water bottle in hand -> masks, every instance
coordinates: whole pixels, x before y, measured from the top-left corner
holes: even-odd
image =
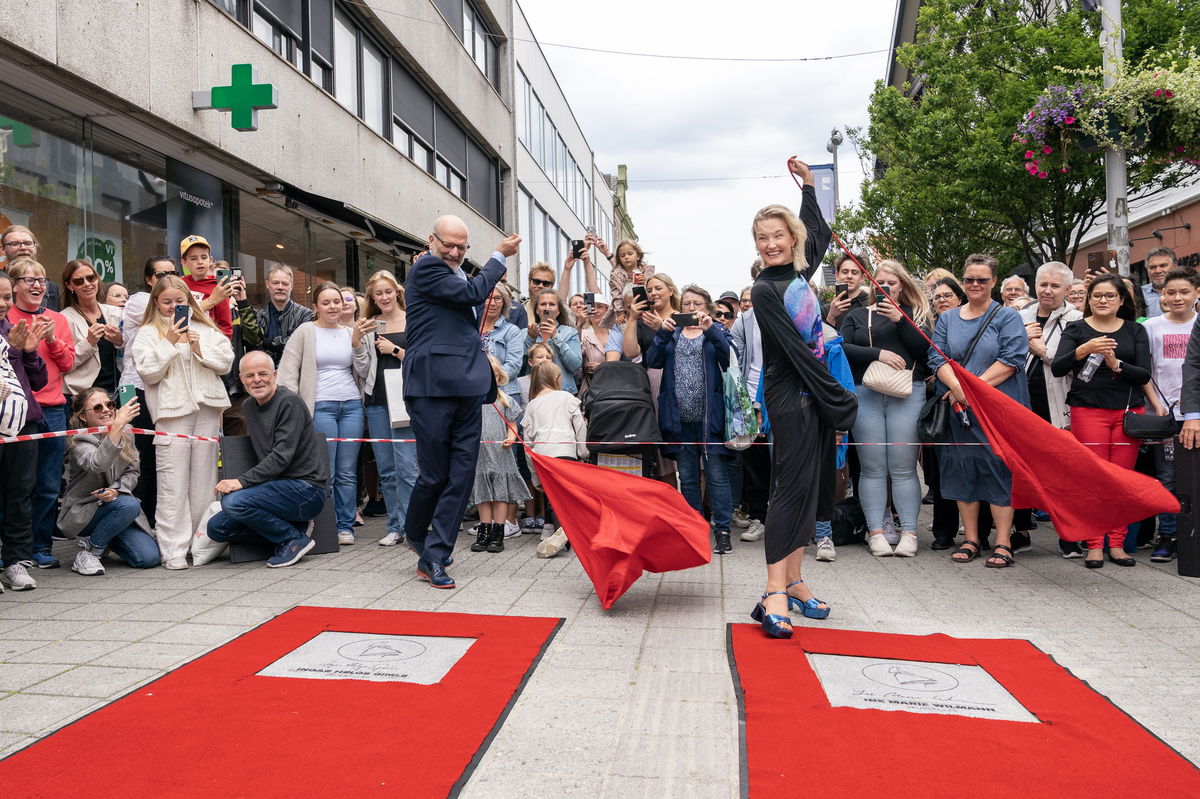
[[[1104,360],[1104,355],[1100,353],[1092,353],[1086,360],[1085,364],[1078,374],[1076,379],[1082,382],[1089,382],[1093,377],[1099,366]]]

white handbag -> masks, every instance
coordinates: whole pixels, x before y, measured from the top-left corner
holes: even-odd
[[[913,369],[898,369],[877,360],[869,364],[863,375],[862,384],[872,390],[885,395],[900,398],[908,397],[912,394],[913,378]],[[873,338],[871,329],[872,311],[868,308],[868,334],[869,346],[873,347]]]
[[[387,399],[390,427],[395,428],[406,427],[410,426],[410,418],[404,398],[402,369],[390,369],[384,371],[384,381]]]

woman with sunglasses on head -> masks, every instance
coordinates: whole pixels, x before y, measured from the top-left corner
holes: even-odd
[[[536,302],[538,296],[542,291],[555,289],[556,278],[554,270],[547,262],[535,262],[530,268],[528,279],[528,300],[524,303],[513,302],[508,318],[511,323],[524,330],[528,330],[530,334],[536,336],[537,319]]]
[[[93,386],[115,393],[120,375],[118,365],[118,350],[124,343],[120,323],[121,313],[120,309],[102,304],[99,300],[100,278],[93,265],[85,259],[71,260],[65,267],[62,278],[63,315],[69,322],[75,342],[75,359],[72,369],[64,375],[65,391],[69,397]]]
[[[133,422],[134,427],[149,429],[154,426],[145,392],[145,385],[134,363],[131,351],[150,300],[150,294],[158,280],[166,276],[178,274],[178,265],[173,258],[164,255],[149,257],[144,263],[142,288],[130,296],[123,307],[120,326],[123,339],[124,358],[118,386],[135,386],[140,412]],[[140,435],[135,437],[135,443],[140,459],[140,477],[133,494],[142,502],[143,509],[152,526],[156,520],[157,490],[157,475],[155,437]]]
[[[558,293],[551,289],[541,290],[535,299],[535,315],[529,327],[525,340],[525,353],[533,343],[542,342],[549,346],[553,355],[552,361],[562,370],[562,389],[573,395],[578,391],[575,375],[580,374],[583,360],[578,331],[573,327],[569,314]]]
[[[47,374],[46,385],[33,393],[43,413],[36,432],[62,431],[66,429],[67,412],[63,378],[73,368],[75,357],[75,343],[68,320],[61,314],[42,306],[48,284],[44,267],[32,258],[19,258],[5,263],[13,285],[14,301],[7,314],[8,320],[16,326],[23,322],[38,340],[36,351],[45,363]],[[51,551],[65,450],[65,439],[58,437],[37,441],[37,475],[33,498],[33,562],[39,568],[58,568],[60,564]]]
[[[157,431],[214,438],[219,431],[223,411],[231,404],[221,376],[229,371],[235,358],[230,341],[200,306],[186,283],[179,276],[167,275],[157,278],[129,357],[145,384],[145,396]],[[155,436],[157,483],[155,530],[164,568],[175,570],[188,568],[187,555],[201,516],[213,500],[216,481],[217,447],[211,441],[198,441],[172,436]]]
[[[79,549],[71,570],[85,576],[103,575],[105,571],[100,559],[109,549],[133,568],[149,568],[160,564],[160,552],[140,503],[132,494],[140,469],[138,454],[128,427],[140,410],[135,399],[118,409],[106,390],[91,387],[76,394],[73,401],[71,423],[76,428],[108,427],[107,432],[82,434],[71,438],[68,445],[66,480],[58,522],[62,531],[79,536]]]
[[[873,293],[874,302],[866,307],[850,309],[842,323],[843,346],[853,372],[859,408],[853,431],[854,443],[864,445],[859,452],[861,470],[858,484],[859,496],[868,527],[867,544],[874,557],[915,557],[918,548],[917,523],[921,505],[921,488],[915,471],[918,454],[917,421],[925,401],[924,382],[928,346],[925,336],[932,322],[926,293],[897,260],[881,261],[874,280],[887,294]],[[891,370],[908,372],[905,383],[910,392],[906,397],[891,396],[865,384],[867,370],[878,361]],[[900,517],[900,538],[894,549],[884,536],[884,521],[887,514],[890,478],[891,498]]]
[[[1117,275],[1100,274],[1090,283],[1083,319],[1069,323],[1063,330],[1051,369],[1055,377],[1074,376],[1066,398],[1072,433],[1103,459],[1129,469],[1135,466],[1141,441],[1124,434],[1123,419],[1126,410],[1143,414],[1143,404],[1149,404],[1157,415],[1163,415],[1165,410],[1150,383],[1152,364],[1148,336],[1143,326],[1137,322],[1134,299],[1126,284]],[[1122,527],[1088,539],[1085,567],[1100,568],[1104,565],[1106,534],[1109,560],[1121,566],[1134,566],[1136,561],[1123,550],[1126,529]]]
[[[996,283],[997,259],[990,255],[972,254],[966,260],[962,278],[968,304],[940,313],[933,336],[935,347],[929,349],[929,364],[940,382],[936,390],[955,405],[946,426],[946,446],[940,448],[939,460],[942,497],[957,501],[966,541],[951,554],[952,562],[963,564],[975,559],[982,549],[981,541],[980,502],[988,503],[997,532],[997,543],[985,566],[1004,569],[1014,563],[1011,541],[1014,513],[1011,503],[1012,472],[992,450],[977,420],[972,417],[964,392],[946,357],[955,359],[962,367],[1028,408],[1030,402],[1024,368],[1029,344],[1019,312],[993,301],[990,294]],[[965,427],[962,418],[971,424]]]

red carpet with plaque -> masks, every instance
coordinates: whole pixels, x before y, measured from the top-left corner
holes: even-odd
[[[297,607],[37,742],[0,763],[0,779],[26,797],[359,797],[364,796],[443,797],[457,795],[561,623],[561,619],[307,607]],[[361,679],[308,679],[257,675],[262,670],[325,631],[386,636],[432,636],[475,640],[437,683],[378,682]]]
[[[757,625],[733,624],[728,627],[730,663],[744,720],[742,789],[753,799],[790,796],[854,798],[872,796],[970,799],[1053,797],[1118,797],[1200,797],[1200,770],[1028,641],[1008,639],[956,639],[943,635],[915,636],[810,628],[797,623],[792,640],[769,640]],[[1026,722],[926,713],[832,706],[807,654],[819,654],[980,666],[1037,719]]]

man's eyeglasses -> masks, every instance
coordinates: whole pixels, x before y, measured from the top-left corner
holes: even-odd
[[[554,280],[542,280],[534,278],[530,278],[530,285],[541,288],[551,288],[554,284]]]
[[[98,280],[98,276],[94,273],[93,273],[80,277],[72,278],[70,282],[72,286],[81,287],[86,284],[96,283]]]
[[[153,273],[153,277],[157,280],[159,280],[169,275],[175,275],[177,274],[173,269],[168,271],[157,271]]]
[[[966,284],[984,285],[993,280],[991,277],[963,277],[963,283]]]
[[[46,277],[22,277],[18,279],[23,281],[26,285],[31,287],[40,285],[45,286],[48,282]]]
[[[437,233],[432,233],[433,237],[446,248],[450,250],[456,249],[464,253],[470,249],[470,243],[458,244],[452,244],[445,242]]]
[[[92,406],[89,410],[94,413],[99,413],[106,409],[113,410],[117,407],[111,399],[103,403],[98,403]]]
[[[32,249],[37,247],[36,243],[31,240],[23,240],[19,241],[5,241],[3,247],[20,248],[26,247]]]

